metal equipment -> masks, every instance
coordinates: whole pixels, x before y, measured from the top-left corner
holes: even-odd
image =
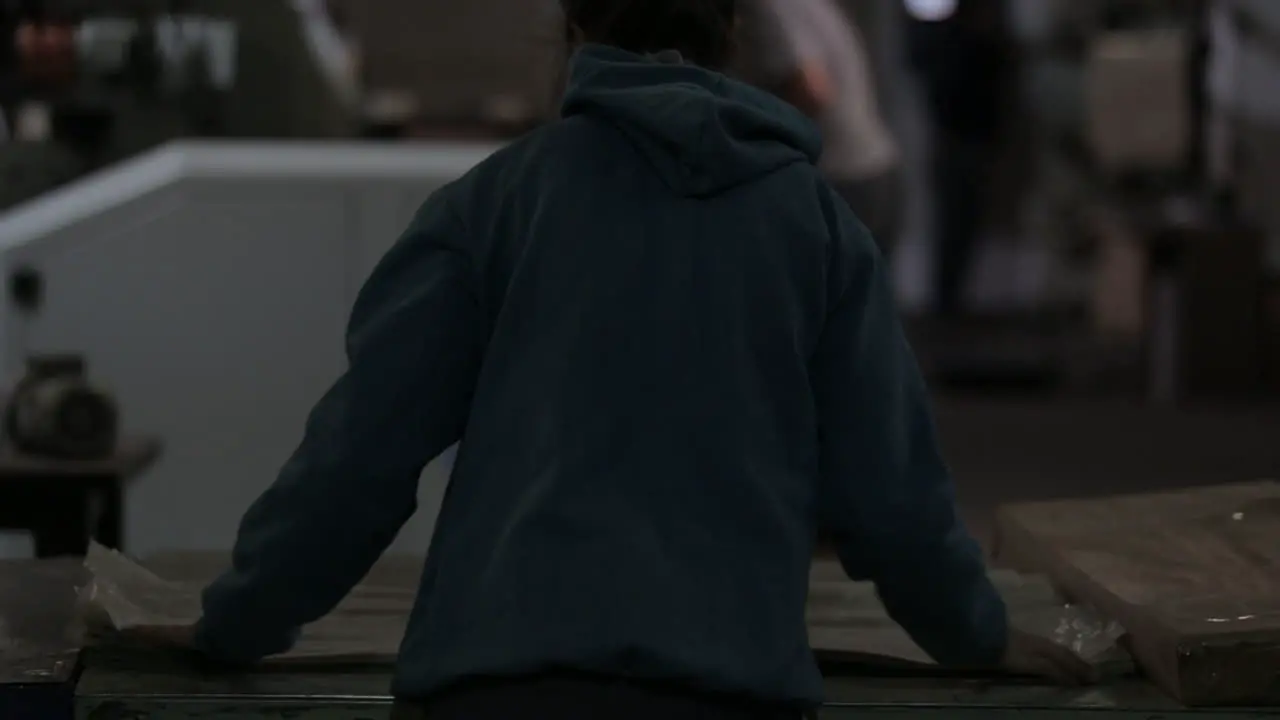
[[[10,115],[13,140],[0,145],[0,174],[6,178],[0,191],[0,210],[179,134],[218,135],[226,97],[234,83],[236,37],[234,24],[216,17],[127,11],[98,5],[88,12],[59,3],[37,3],[18,16],[12,38],[0,38],[0,45],[12,42],[10,64],[0,63],[0,112]]]
[[[79,177],[181,137],[330,138],[354,136],[357,126],[355,112],[326,79],[291,0],[146,0],[80,4],[50,0],[37,5],[61,10],[9,16],[0,4],[0,115],[6,115],[14,140],[0,143],[0,210],[17,205]],[[23,48],[5,36],[6,23],[28,29]],[[43,117],[39,132],[20,132],[20,117]]]
[[[74,355],[34,356],[28,359],[26,375],[15,386],[8,403],[5,417],[6,431],[12,444],[24,454],[70,460],[91,460],[106,457],[115,449],[118,432],[118,412],[114,400],[107,394],[89,384],[84,358]]]

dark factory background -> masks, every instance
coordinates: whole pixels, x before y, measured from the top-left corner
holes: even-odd
[[[4,554],[75,552],[91,535],[137,551],[228,548],[239,512],[266,485],[300,433],[302,416],[341,367],[341,327],[353,288],[417,202],[497,145],[553,117],[565,50],[554,1],[253,0],[75,2],[0,0],[0,257],[8,282],[0,343],[11,392],[0,499]],[[1102,494],[1274,477],[1280,469],[1280,205],[1274,201],[1280,166],[1280,6],[1271,0],[988,0],[985,18],[966,26],[947,1],[846,0],[901,189],[891,257],[905,319],[938,401],[939,423],[964,507],[983,534],[993,505],[1007,500]],[[936,33],[951,32],[1000,53],[999,70],[944,77]],[[989,102],[984,132],[960,138],[934,97],[948,81]],[[447,473],[447,457],[426,473],[423,509],[399,547],[423,553]],[[60,411],[75,414],[75,423],[39,420]],[[742,43],[744,65],[761,50]]]

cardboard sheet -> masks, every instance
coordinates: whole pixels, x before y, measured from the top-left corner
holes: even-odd
[[[1165,690],[1187,705],[1246,705],[1271,706],[1280,704],[1280,483],[1266,482],[1215,486],[1158,494],[1024,504],[1002,508],[998,514],[998,553],[1002,562],[1048,575],[1074,599],[1091,604],[1122,623],[1130,632],[1131,648],[1144,671]]]
[[[194,623],[199,617],[199,589],[225,565],[222,555],[183,553],[157,557],[147,563],[154,571],[118,553],[94,545],[85,560],[92,580],[82,594],[87,616],[117,642],[138,628],[182,626]],[[380,561],[364,582],[328,616],[306,629],[295,649],[268,660],[267,665],[393,663],[415,595],[422,562],[420,558],[390,556]],[[809,610],[810,640],[815,650],[826,658],[888,667],[930,666],[930,660],[886,614],[870,584],[850,582],[834,561],[817,561],[812,570]],[[999,570],[992,575],[1009,603],[1014,624],[1066,644],[1101,666],[1125,671],[1130,665],[1114,644],[1122,629],[1081,608],[1065,606],[1044,579]]]

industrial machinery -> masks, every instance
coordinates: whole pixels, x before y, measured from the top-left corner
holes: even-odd
[[[1212,53],[1230,54],[1210,32],[1208,10],[1219,3],[1199,0],[1021,0],[1015,3],[1027,117],[1034,139],[1024,234],[1044,246],[1048,268],[1037,319],[1009,332],[1011,345],[1019,352],[1031,352],[1034,328],[1049,328],[1051,318],[1062,317],[1063,332],[1054,334],[1035,365],[1077,388],[1144,393],[1151,401],[1174,402],[1189,396],[1246,395],[1257,391],[1261,371],[1258,308],[1263,273],[1259,213],[1231,200],[1244,184],[1270,189],[1275,182],[1227,183],[1214,178],[1215,155],[1240,155],[1214,140],[1207,74]],[[1233,7],[1231,22],[1249,28],[1267,24],[1259,8],[1221,1]],[[970,365],[1016,378],[1010,363],[996,363],[988,340]],[[916,8],[931,12],[950,3],[921,1]],[[1256,152],[1252,164],[1269,162]],[[1265,210],[1275,203],[1254,201]]]
[[[166,458],[126,497],[125,528],[130,549],[141,554],[174,547],[216,548],[228,545],[246,505],[269,483],[295,445],[309,409],[344,369],[343,332],[357,290],[430,193],[464,174],[496,149],[495,145],[188,141],[169,144],[81,180],[0,215],[0,263],[13,290],[10,303],[0,303],[0,375],[19,376],[27,357],[72,348],[90,359],[93,372],[123,409],[121,435],[163,431]],[[446,456],[429,470],[417,515],[400,537],[409,546],[425,546],[450,460]],[[38,312],[31,312],[30,296],[40,296]]]
[[[1215,169],[1225,153],[1214,131],[1210,84],[1215,82],[1211,55],[1227,48],[1214,47],[1207,4],[1188,0],[1170,3],[1131,0],[1108,5],[1085,56],[1085,147],[1095,188],[1095,215],[1108,215],[1114,232],[1096,242],[1099,275],[1110,278],[1110,285],[1095,299],[1096,317],[1115,317],[1107,311],[1118,306],[1134,308],[1131,325],[1142,347],[1146,395],[1155,402],[1176,402],[1189,395],[1254,395],[1261,386],[1262,366],[1259,311],[1264,280],[1264,240],[1256,222],[1235,203],[1236,188]]]
[[[9,63],[0,70],[0,106],[8,117],[13,140],[0,146],[0,174],[6,179],[0,192],[0,210],[178,134],[218,134],[223,98],[234,82],[236,37],[234,24],[221,19],[171,12],[169,8],[132,7],[122,4],[80,9],[69,3],[27,2],[14,10],[7,24],[16,28],[7,38]]]
[[[0,30],[13,29],[0,36],[0,111],[13,139],[0,145],[0,211],[78,177],[179,137],[325,138],[353,135],[356,115],[326,80],[290,0],[267,0],[249,3],[232,0],[117,0],[107,3],[29,0],[0,8]]]
[[[87,376],[87,364],[83,355],[59,353],[55,354],[33,354],[27,357],[24,374],[11,389],[4,410],[4,427],[9,445],[23,455],[62,460],[99,460],[114,452],[118,435],[118,413],[115,401],[109,394],[91,384]],[[19,267],[9,277],[9,300],[14,310],[26,320],[34,318],[44,299],[44,288],[41,274],[28,267]]]
[[[12,390],[6,410],[5,421],[9,442],[19,451],[28,455],[70,460],[92,460],[107,457],[114,450],[118,433],[118,414],[115,402],[109,395],[88,382],[85,358],[75,355],[32,356],[28,361],[26,374]]]

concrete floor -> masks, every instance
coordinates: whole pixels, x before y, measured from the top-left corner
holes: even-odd
[[[962,510],[973,531],[986,542],[990,540],[992,509],[1002,502],[1130,493],[1208,484],[1280,478],[1280,407],[1222,407],[1181,410],[1143,406],[1135,402],[1111,400],[1001,400],[942,398],[937,407],[939,431],[956,480]]]

